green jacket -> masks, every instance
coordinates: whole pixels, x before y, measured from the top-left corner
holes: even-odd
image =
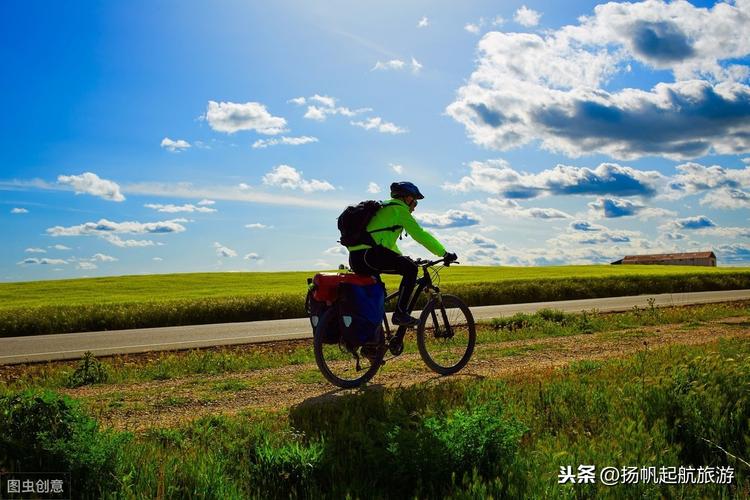
[[[368,224],[367,228],[376,243],[397,253],[402,254],[396,243],[399,237],[404,230],[423,246],[438,257],[442,257],[446,252],[442,244],[428,232],[421,228],[410,212],[408,206],[402,201],[395,198],[383,203],[392,205],[379,209]],[[362,244],[348,247],[349,252],[364,249],[371,248],[371,245]],[[383,231],[371,232],[378,229],[385,228],[398,225],[400,227],[392,231]]]

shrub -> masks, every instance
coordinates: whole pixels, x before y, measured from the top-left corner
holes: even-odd
[[[0,463],[12,471],[70,472],[74,491],[92,493],[110,490],[117,485],[114,476],[119,458],[119,449],[131,437],[128,433],[100,432],[96,421],[84,413],[74,400],[50,391],[27,390],[22,392],[0,395]]]
[[[67,382],[67,387],[75,388],[80,386],[106,382],[109,378],[109,374],[106,366],[102,363],[88,350],[82,358],[74,372],[69,375]]]

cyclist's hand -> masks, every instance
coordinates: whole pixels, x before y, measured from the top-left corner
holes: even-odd
[[[454,253],[446,252],[444,255],[445,262],[448,263],[452,262],[457,260],[457,255]]]

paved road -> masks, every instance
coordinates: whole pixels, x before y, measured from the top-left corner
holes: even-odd
[[[4,338],[0,339],[0,364],[12,364],[53,360],[79,359],[87,350],[98,356],[104,355],[185,349],[223,345],[254,343],[281,340],[310,338],[312,334],[308,318],[295,319],[138,329]],[[491,306],[473,307],[472,311],[476,320],[484,320],[521,312],[532,313],[543,308],[551,308],[568,312],[596,309],[603,311],[628,311],[634,306],[647,307],[649,298],[654,297],[656,306],[663,306],[708,303],[736,300],[750,300],[750,290],[727,291],[635,296]]]

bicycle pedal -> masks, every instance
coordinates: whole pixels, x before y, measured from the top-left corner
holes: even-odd
[[[392,355],[397,356],[401,354],[403,352],[404,346],[403,342],[391,342],[389,346],[389,351],[390,351]]]

